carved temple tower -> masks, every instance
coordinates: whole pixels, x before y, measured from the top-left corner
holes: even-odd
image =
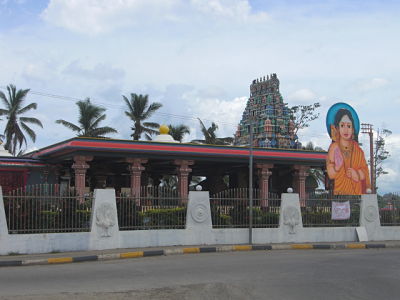
[[[279,91],[279,80],[276,74],[272,74],[269,76],[258,79],[255,79],[250,86],[250,97],[248,101],[237,130],[235,134],[235,145],[247,145],[249,141],[250,122],[253,121],[253,146],[258,147],[281,148],[298,148],[299,144],[296,142],[297,138],[294,134],[294,127],[293,116],[287,104],[283,102],[283,99]]]

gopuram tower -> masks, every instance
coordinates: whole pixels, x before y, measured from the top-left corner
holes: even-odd
[[[258,147],[281,148],[298,148],[299,144],[296,142],[297,138],[294,134],[294,127],[293,116],[287,104],[283,102],[283,99],[279,91],[279,81],[275,73],[269,76],[254,80],[250,86],[250,96],[235,135],[234,145],[249,145],[249,139],[250,122],[253,122],[253,146]]]

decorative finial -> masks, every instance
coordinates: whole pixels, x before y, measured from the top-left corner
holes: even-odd
[[[159,132],[161,134],[168,134],[169,132],[169,127],[166,125],[160,125]]]

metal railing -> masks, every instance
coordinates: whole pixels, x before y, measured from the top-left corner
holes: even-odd
[[[400,193],[390,193],[378,198],[378,204],[380,217],[380,221],[382,226],[400,226]]]
[[[120,231],[129,230],[169,229],[185,229],[187,206],[178,195],[177,191],[173,189],[154,187],[141,187],[140,196],[138,197],[133,197],[128,194],[122,194],[116,197],[118,219]]]
[[[4,195],[4,204],[9,234],[43,233],[82,232],[90,230],[90,223],[92,199],[92,195],[81,197],[77,197],[73,189],[69,189],[60,190],[60,185],[56,184],[41,184],[39,185],[32,185],[12,191]]]
[[[230,189],[214,195],[210,198],[211,215],[213,228],[245,228],[249,227],[249,214],[250,210],[249,205],[248,188],[238,188],[234,189]],[[253,228],[275,228],[279,227],[279,219],[281,200],[279,196],[275,194],[269,194],[267,199],[262,199],[260,196],[260,190],[256,189],[253,189]]]
[[[305,206],[301,207],[301,211],[303,224],[304,227],[334,227],[359,226],[361,196],[334,195],[330,193],[316,193],[314,194],[309,194],[304,202]],[[337,202],[341,204],[345,203],[345,202],[349,201],[350,211],[349,219],[339,220],[334,220],[332,217],[332,206],[333,202]]]

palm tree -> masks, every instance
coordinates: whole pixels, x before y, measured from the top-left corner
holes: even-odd
[[[37,125],[43,128],[41,121],[36,118],[30,117],[22,117],[21,115],[32,109],[37,109],[37,103],[31,103],[25,106],[24,105],[24,101],[30,89],[20,90],[22,89],[17,90],[15,85],[10,84],[7,88],[8,94],[8,98],[4,93],[0,91],[0,98],[6,109],[0,109],[0,116],[6,116],[7,120],[6,126],[4,132],[6,139],[5,149],[15,156],[18,150],[17,148],[21,148],[22,144],[28,145],[24,132],[27,133],[31,140],[35,143],[36,137],[36,133],[26,124],[28,123]]]
[[[204,140],[194,140],[191,142],[200,143],[210,144],[221,145],[228,145],[232,144],[233,141],[233,137],[217,138],[216,133],[217,128],[218,130],[218,125],[213,122],[212,121],[211,127],[207,128],[205,126],[203,122],[198,117],[199,123],[200,121],[201,130],[204,136]]]
[[[90,102],[90,98],[85,98],[87,99],[81,101],[75,102],[79,109],[79,119],[78,121],[79,125],[76,125],[70,122],[60,119],[55,122],[61,124],[73,131],[77,132],[77,136],[84,137],[105,137],[105,135],[112,133],[117,133],[117,130],[108,126],[104,127],[98,127],[100,122],[106,119],[106,114],[102,114],[106,111],[106,109],[95,105]]]
[[[186,125],[180,124],[175,126],[171,124],[169,126],[169,133],[172,137],[173,139],[177,141],[182,142],[183,138],[185,134],[190,134],[189,126],[188,128]]]
[[[150,135],[158,133],[154,128],[158,128],[160,124],[152,122],[141,122],[151,117],[152,114],[160,108],[163,107],[161,103],[154,102],[149,105],[148,95],[144,95],[131,93],[129,99],[123,95],[123,98],[129,110],[124,113],[132,120],[134,124],[131,128],[134,132],[130,135],[133,137],[133,140],[139,140],[143,132],[144,134]]]

